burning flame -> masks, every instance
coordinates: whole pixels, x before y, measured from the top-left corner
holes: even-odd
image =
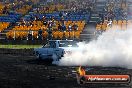
[[[80,66],[78,69],[79,74],[80,76],[84,76],[86,73],[84,69]]]

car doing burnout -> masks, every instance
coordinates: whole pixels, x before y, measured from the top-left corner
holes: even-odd
[[[76,44],[76,43],[71,40],[64,40],[66,41],[62,40],[64,41],[60,40],[50,40],[52,41],[48,41],[50,42],[44,46],[43,46],[40,48],[36,48],[34,49],[34,53],[37,58],[38,59],[50,61],[52,62],[53,61],[58,61],[62,56],[63,58],[64,54],[69,54],[69,55],[73,52],[75,52],[73,51],[78,49],[78,48]]]

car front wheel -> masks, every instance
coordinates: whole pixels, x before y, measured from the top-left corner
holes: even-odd
[[[41,57],[39,53],[37,51],[36,54],[37,59],[41,59]]]

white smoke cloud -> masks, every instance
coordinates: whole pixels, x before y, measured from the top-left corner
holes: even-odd
[[[68,56],[69,55],[65,55],[59,62],[59,65],[72,66],[76,66],[80,65],[85,66],[112,66],[124,67],[132,69],[132,28],[130,28],[126,30],[109,30],[105,32],[101,35],[99,36],[97,40],[94,40],[88,43],[84,42],[82,42],[78,43],[79,47],[83,50],[80,50],[72,52],[72,54]]]

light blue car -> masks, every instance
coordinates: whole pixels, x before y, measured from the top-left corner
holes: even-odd
[[[34,53],[38,60],[39,59],[48,61],[52,61],[50,62],[55,61],[60,61],[58,60],[62,58],[60,57],[63,57],[65,53],[66,53],[70,54],[71,52],[71,48],[73,45],[72,44],[76,45],[74,44],[77,44],[72,42],[74,41],[70,40],[67,41],[66,39],[65,41],[61,40],[50,40],[52,41],[48,41],[50,42],[44,46],[43,46],[40,48],[36,48],[34,49]]]

